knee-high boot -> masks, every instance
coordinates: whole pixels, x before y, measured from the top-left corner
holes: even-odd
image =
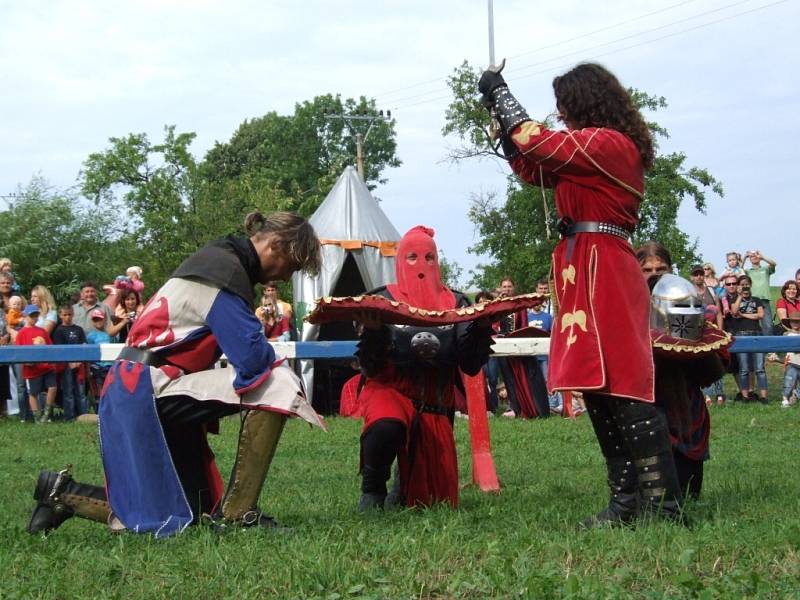
[[[679,482],[669,436],[666,418],[652,404],[618,399],[610,400],[610,406],[616,418],[636,470],[642,511],[652,515],[659,515],[675,521],[683,521],[682,508],[683,496]]]
[[[589,416],[606,463],[609,492],[609,500],[606,508],[581,522],[581,527],[588,528],[600,526],[618,526],[628,524],[637,517],[639,504],[636,473],[630,456],[625,446],[624,441],[609,404],[616,401],[603,396],[586,394],[585,399]]]
[[[399,422],[388,420],[378,420],[362,435],[361,442],[362,466],[362,475],[361,496],[359,502],[358,509],[361,513],[372,508],[383,509],[387,496],[386,484],[391,474],[391,467],[405,438],[405,427]],[[399,481],[399,472],[396,479]]]
[[[103,487],[80,483],[73,480],[67,468],[59,472],[41,470],[34,493],[34,498],[37,502],[30,519],[27,529],[29,533],[49,532],[59,527],[64,521],[73,516],[77,516],[108,524],[111,516],[111,509]]]
[[[273,527],[277,524],[272,518],[262,514],[256,505],[287,418],[287,416],[270,411],[250,410],[245,413],[240,432],[236,458],[227,490],[221,502],[220,513],[225,522],[246,526],[256,525]]]

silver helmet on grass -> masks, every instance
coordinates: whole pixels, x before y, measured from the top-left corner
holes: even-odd
[[[702,297],[695,286],[690,282],[673,274],[667,273],[662,275],[652,289],[651,298],[650,327],[672,337],[690,341],[699,341],[703,336],[705,308],[702,301]]]

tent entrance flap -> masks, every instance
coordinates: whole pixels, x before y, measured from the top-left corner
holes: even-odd
[[[317,412],[328,415],[338,413],[341,390],[345,382],[359,371],[354,366],[355,362],[348,359],[333,359],[331,360],[315,360],[315,373],[312,403]],[[362,294],[367,291],[365,283],[359,271],[358,266],[352,252],[347,251],[341,273],[332,292],[332,296],[348,296]],[[334,322],[320,326],[318,340],[323,341],[333,341],[354,340],[358,338],[353,322]]]

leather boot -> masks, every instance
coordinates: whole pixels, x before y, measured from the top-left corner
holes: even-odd
[[[658,516],[677,522],[685,523],[682,511],[683,495],[679,482],[669,436],[666,418],[653,405],[641,402],[620,400],[615,403],[615,414],[632,457],[637,477],[642,513],[651,516]]]
[[[587,518],[579,525],[584,528],[590,528],[604,526],[622,526],[630,524],[639,514],[639,497],[637,491],[637,483],[636,474],[632,462],[626,457],[620,458],[607,458],[606,462],[608,473],[608,483],[610,494],[607,507],[595,515]]]
[[[234,525],[244,527],[257,526],[271,528],[280,527],[273,518],[264,514],[258,509],[257,504],[261,491],[287,418],[286,415],[260,410],[248,410],[245,415],[240,432],[236,459],[232,472],[228,488],[220,504],[215,523],[219,527]]]
[[[34,498],[37,502],[30,519],[27,529],[29,533],[49,532],[57,528],[66,520],[75,515],[102,523],[108,523],[112,513],[104,488],[74,481],[67,468],[59,472],[41,470],[34,494]]]
[[[609,403],[616,401],[607,397],[586,394],[585,400],[589,416],[606,462],[609,493],[608,505],[597,514],[585,519],[578,526],[585,529],[604,526],[624,526],[631,523],[638,516],[639,502],[636,473]]]

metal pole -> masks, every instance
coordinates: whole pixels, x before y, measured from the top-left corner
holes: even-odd
[[[494,66],[495,64],[494,30],[493,15],[493,0],[488,0],[488,24],[489,46],[489,59],[490,63],[489,66]]]
[[[359,131],[356,136],[357,152],[357,170],[361,179],[365,182],[364,164],[363,147],[363,136]]]

